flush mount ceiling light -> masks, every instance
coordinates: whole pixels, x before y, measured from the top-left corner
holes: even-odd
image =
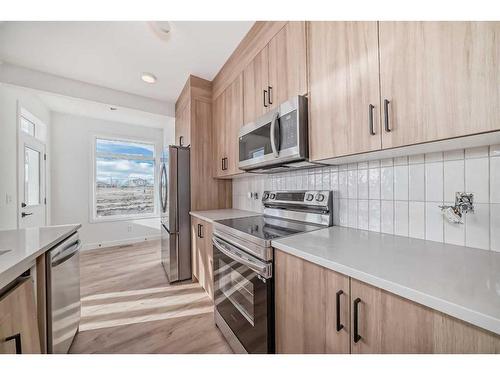
[[[145,72],[143,74],[142,72],[141,78],[143,81],[147,83],[152,84],[156,83],[157,79],[156,76],[151,73]]]
[[[170,36],[171,32],[171,25],[169,21],[152,21],[147,23],[149,24],[149,25],[152,30],[160,39],[164,40],[168,40]]]

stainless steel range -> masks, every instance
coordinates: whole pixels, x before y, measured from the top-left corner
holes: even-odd
[[[226,338],[234,351],[238,353],[274,353],[274,292],[273,269],[273,252],[271,240],[324,228],[332,225],[332,191],[265,191],[262,198],[264,209],[264,215],[215,221],[213,234],[215,313],[215,322]]]

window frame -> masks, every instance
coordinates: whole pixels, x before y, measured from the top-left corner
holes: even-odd
[[[126,137],[110,134],[93,134],[90,144],[91,144],[90,160],[92,172],[92,179],[91,177],[90,182],[89,221],[91,223],[111,222],[120,221],[127,221],[144,219],[159,218],[158,188],[159,188],[158,170],[159,162],[159,152],[157,143],[154,139],[137,137]],[[153,146],[153,159],[146,158],[143,160],[153,160],[153,170],[154,176],[153,197],[154,209],[153,213],[124,215],[117,215],[98,217],[96,204],[97,160],[96,144],[98,139],[123,142],[140,143]],[[130,159],[133,160],[139,160],[142,158],[138,157],[137,159]]]

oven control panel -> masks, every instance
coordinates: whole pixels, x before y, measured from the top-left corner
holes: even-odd
[[[329,202],[332,198],[332,192],[327,190],[298,190],[294,191],[264,191],[262,198],[263,205],[269,205],[282,203],[282,204],[316,206],[328,206]]]

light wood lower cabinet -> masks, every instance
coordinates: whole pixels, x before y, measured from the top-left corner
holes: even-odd
[[[0,298],[0,354],[14,354],[18,353],[29,354],[40,354],[40,341],[38,328],[34,294],[33,280],[30,278],[21,281],[15,287]]]
[[[500,336],[388,292],[275,249],[275,305],[276,353],[465,353],[500,353]],[[337,294],[340,290],[340,323],[344,326],[337,331]]]
[[[275,311],[276,333],[276,353],[349,353],[349,281],[347,277],[298,258],[276,250],[275,255]],[[339,293],[339,314],[337,314],[337,293]],[[344,327],[337,327],[337,316],[341,319],[339,323]]]
[[[359,298],[357,306],[358,332],[360,338],[358,342],[351,341],[351,353],[500,353],[500,336],[491,333],[439,312],[351,278],[352,320],[354,326],[356,311],[354,307],[354,301]]]
[[[191,219],[191,235],[192,257],[192,270],[193,276],[205,290],[211,299],[213,300],[214,291],[213,290],[213,249],[211,240],[212,236],[212,224],[203,220],[193,217]]]

